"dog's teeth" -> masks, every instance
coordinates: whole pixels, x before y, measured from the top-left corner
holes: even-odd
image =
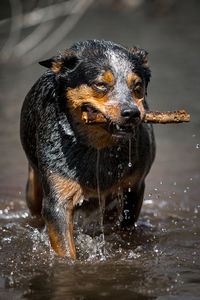
[[[120,127],[117,123],[116,126],[117,130],[120,130]]]

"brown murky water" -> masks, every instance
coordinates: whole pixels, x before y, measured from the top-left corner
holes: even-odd
[[[1,84],[0,121],[1,152],[0,171],[0,299],[63,299],[67,300],[122,299],[200,299],[200,293],[200,158],[200,106],[199,101],[200,87],[199,83],[200,67],[199,57],[200,43],[199,36],[200,22],[198,13],[200,6],[198,1],[192,1],[189,6],[186,1],[178,1],[179,5],[176,10],[162,16],[144,11],[119,11],[97,6],[92,7],[69,36],[59,48],[63,48],[77,40],[92,38],[103,38],[121,42],[128,45],[138,44],[149,50],[153,74],[148,96],[151,109],[169,110],[185,108],[192,116],[192,122],[188,124],[155,126],[157,145],[157,157],[147,181],[144,204],[137,228],[132,232],[111,231],[105,234],[105,244],[103,245],[102,236],[92,237],[78,231],[76,240],[79,258],[75,263],[67,258],[60,258],[51,250],[46,232],[40,225],[40,221],[31,217],[26,206],[24,193],[27,170],[27,164],[19,142],[18,129],[20,107],[25,94],[41,72],[40,66],[21,67],[9,64],[2,66],[0,77]]]

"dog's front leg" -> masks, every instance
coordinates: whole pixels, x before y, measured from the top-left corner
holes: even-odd
[[[45,189],[46,192],[44,197],[43,202],[42,214],[46,224],[48,231],[52,247],[60,256],[65,256],[67,253],[67,241],[70,254],[73,259],[76,259],[76,250],[73,235],[73,209],[77,202],[80,200],[82,193],[80,186],[78,183],[67,178],[56,175],[52,175]]]
[[[46,224],[51,244],[56,253],[57,253],[61,256],[66,256],[67,252],[67,241],[71,257],[76,260],[76,252],[73,235],[73,209],[70,203],[70,207],[66,207],[63,203],[59,203],[50,197],[45,197],[43,200],[43,205],[42,214]]]

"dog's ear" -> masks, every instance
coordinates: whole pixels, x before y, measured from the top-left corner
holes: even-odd
[[[148,85],[148,84],[150,80],[151,74],[151,72],[149,66],[147,57],[148,53],[146,50],[135,47],[132,47],[127,50],[131,53],[134,54],[134,55],[142,66],[143,66],[143,73],[145,78],[146,86],[146,90]]]
[[[134,54],[140,60],[142,64],[146,65],[148,68],[148,58],[147,60],[148,52],[146,50],[138,48],[139,47],[132,47],[128,48],[128,51]]]
[[[43,61],[40,61],[39,64],[43,66],[52,70],[53,71],[59,71],[61,67],[62,63],[62,60],[57,56],[55,56],[51,58]]]
[[[73,52],[69,51],[65,51],[64,53],[58,56],[55,56],[49,59],[42,61],[39,62],[39,64],[45,67],[50,69],[54,72],[56,73],[60,71],[64,70],[69,72],[74,70],[77,66],[79,62],[79,60],[75,54]]]

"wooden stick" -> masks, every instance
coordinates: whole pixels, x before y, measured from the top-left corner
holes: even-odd
[[[163,124],[172,123],[176,123],[189,122],[190,120],[190,115],[188,114],[183,110],[178,110],[180,111],[168,112],[154,112],[150,111],[146,112],[144,120],[145,123],[156,123]]]
[[[190,120],[190,115],[188,114],[183,110],[178,110],[180,111],[168,112],[157,112],[147,111],[144,118],[143,122],[146,123],[156,123],[160,124],[175,123],[189,122]],[[86,124],[99,123],[106,123],[107,119],[100,113],[94,113],[90,111],[91,112],[83,112],[82,114],[82,118],[85,122]]]
[[[97,123],[104,123],[108,122],[106,118],[100,113],[94,113],[90,111],[86,112],[82,112],[82,120],[84,120],[86,124]]]

